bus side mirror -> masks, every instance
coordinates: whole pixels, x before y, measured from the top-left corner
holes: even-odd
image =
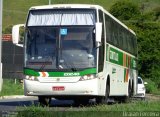
[[[23,40],[24,36],[24,24],[17,24],[19,25],[14,25],[12,28],[12,40],[13,44],[17,45],[18,46],[23,47],[23,42],[24,38]]]
[[[101,38],[102,34],[102,23],[97,23],[95,24],[95,28],[96,34],[95,32],[96,37],[95,35],[96,38],[97,46],[100,46],[101,40],[102,36]]]

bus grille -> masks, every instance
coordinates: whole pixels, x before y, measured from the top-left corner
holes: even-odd
[[[42,78],[38,78],[39,82],[54,82],[58,83],[63,82],[78,82],[80,78],[81,77],[44,77]]]

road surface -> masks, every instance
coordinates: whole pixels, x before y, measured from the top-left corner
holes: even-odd
[[[17,107],[23,107],[21,108],[34,105],[38,105],[38,98],[36,97],[27,97],[23,96],[21,97],[17,97],[4,99],[0,99],[0,111],[16,111]],[[55,100],[53,97],[50,105],[51,109],[53,107],[71,107],[73,105],[73,101],[71,100]]]

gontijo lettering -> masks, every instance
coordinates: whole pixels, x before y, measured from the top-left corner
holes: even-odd
[[[115,52],[110,50],[110,59],[114,60],[118,62],[119,61],[118,58],[118,53]]]

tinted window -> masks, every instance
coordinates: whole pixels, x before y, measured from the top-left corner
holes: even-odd
[[[142,81],[139,77],[138,80],[138,84],[142,84]]]
[[[134,35],[122,26],[112,19],[107,15],[105,15],[105,20],[106,36],[106,42],[111,44],[119,48],[132,54],[137,55],[137,50],[136,39]]]
[[[106,15],[105,16],[105,21],[106,35],[106,42],[108,42],[112,43],[111,38],[111,29],[112,25],[111,27],[111,22],[110,18]]]

